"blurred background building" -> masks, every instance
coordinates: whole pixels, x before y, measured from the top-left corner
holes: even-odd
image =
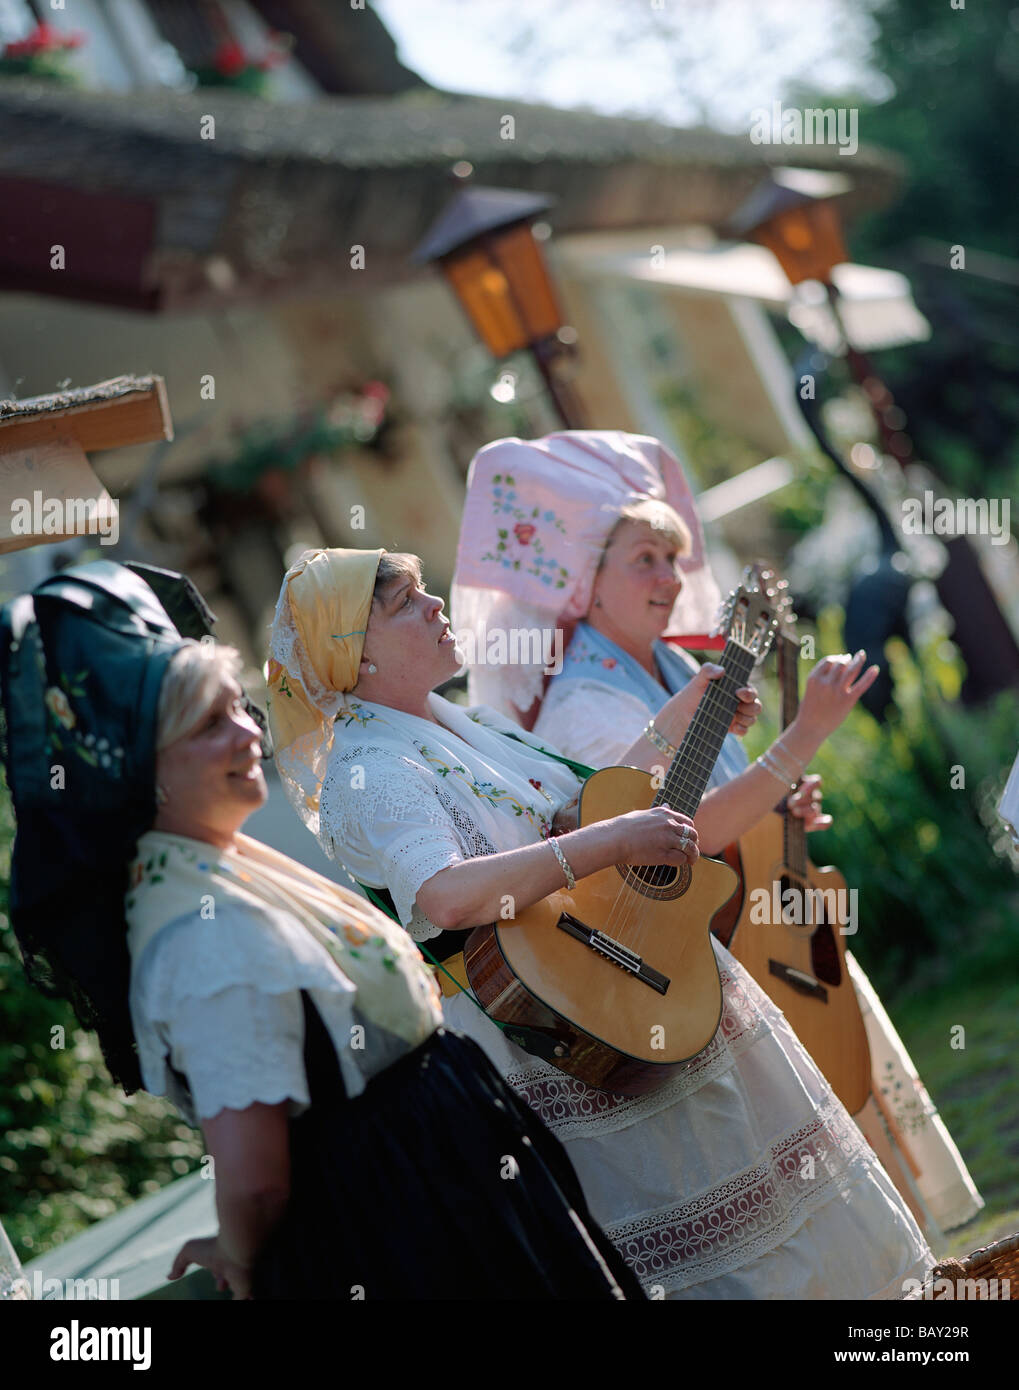
[[[220,631],[260,667],[264,631],[286,563],[304,545],[359,544],[414,548],[432,583],[444,588],[450,579],[466,467],[475,449],[497,435],[541,433],[558,423],[524,354],[495,369],[441,278],[409,257],[450,196],[449,167],[470,165],[478,185],[553,195],[545,246],[565,315],[580,343],[570,371],[592,426],[659,434],[706,484],[693,442],[710,429],[738,444],[725,476],[770,459],[793,460],[812,448],[773,320],[785,318],[794,295],[768,250],[718,241],[720,228],[778,160],[847,174],[838,202],[848,218],[895,198],[902,172],[894,157],[866,147],[845,159],[834,146],[768,147],[717,132],[437,91],[400,63],[392,39],[375,13],[315,0],[293,3],[187,0],[92,0],[60,12],[18,0],[0,4],[0,41],[17,44],[44,17],[54,53],[76,82],[49,81],[34,69],[0,80],[0,293],[0,396],[29,396],[136,372],[164,376],[176,432],[173,444],[119,451],[92,463],[123,511],[118,554],[186,569],[220,616]],[[869,346],[910,343],[930,332],[901,274],[847,265],[839,269],[855,332]],[[731,493],[726,510],[790,481],[788,464]],[[44,547],[7,563],[8,588],[59,558]],[[748,549],[768,547],[767,513],[741,518]],[[825,308],[796,302],[800,325],[824,333]],[[50,268],[56,245],[65,248],[62,269]]]
[[[931,486],[950,496],[1019,496],[1018,146],[1009,140],[1019,73],[1019,11],[1007,0],[958,11],[919,0],[831,0],[798,10],[790,27],[783,3],[694,0],[666,8],[577,0],[537,11],[524,0],[486,0],[459,13],[494,15],[507,64],[471,57],[476,32],[453,33],[452,0],[378,0],[374,8],[312,0],[0,0],[0,462],[28,397],[37,416],[66,407],[67,392],[123,377],[163,378],[174,437],[87,453],[95,474],[121,506],[116,548],[85,538],[0,555],[0,600],[35,583],[51,568],[87,558],[139,559],[187,571],[219,617],[218,635],[242,648],[255,698],[280,577],[301,548],[323,544],[414,549],[439,592],[451,579],[467,467],[476,449],[497,436],[542,434],[563,424],[540,352],[489,353],[442,274],[413,257],[465,185],[525,207],[561,314],[553,373],[584,426],[657,434],[678,454],[695,484],[721,583],[758,555],[783,562],[821,652],[839,649],[855,615],[877,620],[864,645],[892,669],[879,724],[860,708],[817,757],[836,827],[820,839],[861,894],[859,956],[876,983],[900,990],[897,1016],[988,1201],[988,1219],[1016,1224],[1019,1093],[1011,1058],[1019,951],[1015,853],[993,811],[1015,752],[1019,568],[1014,537],[908,538],[893,533],[902,498]],[[197,1172],[202,1142],[158,1099],[120,1096],[67,1009],[30,991],[0,917],[0,982],[19,1019],[0,1051],[17,1103],[0,1148],[5,1223],[30,1275],[120,1277],[124,1298],[156,1290],[179,1240],[211,1225],[211,1187]],[[837,256],[830,277],[795,284],[745,216],[755,197],[811,187],[835,210],[862,265]],[[793,105],[859,109],[861,143],[754,144],[743,117],[759,91]],[[333,873],[274,785],[268,805],[247,828],[289,854]],[[810,60],[811,42],[849,52],[848,11],[869,16],[875,81]],[[573,87],[603,107],[580,109],[534,75],[574,63]],[[610,69],[632,115],[612,114],[596,83]],[[944,1042],[961,1016],[970,1031],[965,1052]],[[65,1054],[47,1044],[57,1022],[75,1039]],[[0,845],[13,834],[6,795],[0,799]],[[579,25],[595,14],[601,53]],[[498,84],[517,65],[532,79]]]

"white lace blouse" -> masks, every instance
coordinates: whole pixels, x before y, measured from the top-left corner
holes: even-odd
[[[615,765],[622,750],[628,749],[641,736],[649,718],[649,708],[635,695],[595,680],[576,679],[560,682],[552,679],[533,730],[534,734],[573,758],[597,769]]]
[[[196,913],[167,924],[150,943],[132,967],[130,1005],[144,1083],[150,1093],[167,1095],[192,1125],[227,1108],[241,1110],[256,1102],[275,1104],[288,1099],[292,1115],[307,1109],[310,1100],[303,1059],[304,1021],[300,992],[307,990],[336,1048],[348,1096],[361,1093],[369,1077],[387,1066],[407,1048],[383,1030],[359,1023],[356,988],[319,944],[285,912],[227,902],[217,907],[215,922],[204,920]]]
[[[433,875],[466,859],[495,852],[495,847],[480,829],[463,816],[434,773],[411,759],[355,744],[334,752],[323,786],[320,803],[320,840],[325,851],[364,883],[389,890],[400,920],[414,940],[425,941],[441,933],[415,904],[418,891]],[[363,788],[351,793],[352,772],[370,759],[372,774]],[[385,880],[380,882],[380,866]]]

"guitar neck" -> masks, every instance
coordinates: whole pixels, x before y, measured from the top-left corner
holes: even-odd
[[[747,683],[756,659],[754,653],[730,637],[719,659],[725,675],[711,682],[703,695],[688,729],[667,772],[662,788],[657,793],[654,804],[666,804],[691,817],[696,813],[738,705],[737,691]]]
[[[782,730],[788,728],[795,718],[799,707],[798,664],[800,650],[798,641],[782,632],[778,637],[778,669],[781,693]],[[807,854],[806,831],[802,821],[786,809],[783,814],[784,864],[799,876],[806,876],[808,861]]]

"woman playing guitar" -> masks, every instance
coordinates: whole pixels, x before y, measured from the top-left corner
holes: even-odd
[[[461,975],[444,942],[459,950],[468,930],[522,912],[563,886],[619,864],[697,865],[696,833],[686,818],[664,807],[628,813],[545,841],[581,788],[581,780],[495,710],[467,710],[432,693],[462,664],[438,599],[426,592],[414,557],[335,550],[306,553],[284,579],[272,632],[269,692],[277,765],[296,811],[326,850],[367,886],[388,890],[404,927],[445,959],[449,976]],[[444,978],[446,1020],[480,1044],[506,1078],[567,1147],[592,1211],[652,1296],[675,1298],[893,1298],[933,1261],[917,1227],[863,1138],[773,1005],[719,944],[714,947],[724,990],[721,1022],[712,1041],[660,1089],[626,1097],[591,1087],[510,1041],[462,986]],[[712,674],[704,671],[663,712],[664,736],[678,742]],[[733,724],[744,729],[758,706],[746,690]],[[456,1136],[450,1134],[450,1163],[456,1167]]]
[[[674,750],[657,728],[657,711],[695,675],[697,664],[662,634],[705,632],[713,618],[712,582],[693,496],[677,461],[656,440],[606,432],[571,432],[536,441],[501,440],[481,451],[472,466],[454,587],[454,617],[483,627],[493,613],[510,626],[516,613],[557,627],[576,619],[560,671],[550,678],[534,722],[541,673],[514,670],[500,689],[481,665],[471,671],[471,698],[486,698],[517,719],[531,717],[535,734],[567,755],[598,769],[627,761],[626,748],[637,738],[642,752],[657,746],[660,763]],[[839,726],[878,673],[860,653],[821,659],[810,674],[796,717],[767,752],[751,766],[737,739],[727,736],[695,819],[702,853],[716,856],[762,820],[784,794],[788,811],[810,832],[832,824],[821,808],[820,776],[802,774],[822,742]],[[929,1218],[929,1235],[971,1219],[983,1202],[895,1033],[857,962],[850,965],[880,1069],[871,1088],[903,1091],[914,1103],[909,1125],[893,1129],[894,1155],[872,1101],[858,1121],[877,1150],[886,1157],[919,1218]],[[521,564],[518,529],[499,526],[510,491],[513,514],[534,517],[526,549],[570,553],[569,578],[563,589],[552,593]],[[510,541],[502,553],[490,544],[493,521]],[[486,557],[493,551],[510,562],[496,567]],[[916,1203],[909,1173],[916,1178],[922,1200]],[[860,1026],[859,1039],[866,1068],[866,1039]]]

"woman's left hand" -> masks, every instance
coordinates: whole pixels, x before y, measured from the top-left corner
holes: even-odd
[[[654,724],[663,737],[676,746],[680,743],[691,722],[703,696],[714,681],[722,678],[725,674],[724,668],[718,663],[705,662],[686,686],[672,696],[654,718]],[[730,731],[741,735],[746,733],[761,712],[762,706],[754,687],[746,686],[736,692],[739,703],[734,717],[729,727]],[[650,766],[642,762],[640,766]]]
[[[822,811],[822,803],[821,777],[817,774],[811,774],[804,777],[794,792],[790,793],[787,802],[787,807],[789,811],[803,821],[807,832],[829,828],[832,823],[832,817]]]
[[[735,715],[729,727],[729,732],[742,736],[750,729],[762,711],[762,705],[755,688],[747,685],[736,692],[740,702]]]

